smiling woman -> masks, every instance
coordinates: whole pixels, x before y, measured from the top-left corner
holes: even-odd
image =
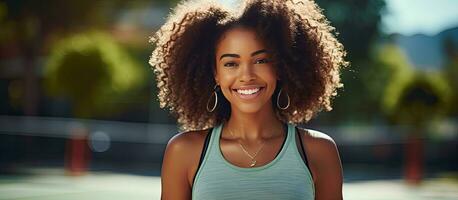
[[[343,47],[334,37],[333,29],[313,1],[253,0],[245,1],[235,12],[209,1],[187,1],[178,5],[161,28],[151,39],[156,46],[150,61],[157,76],[161,107],[168,107],[177,118],[184,132],[178,134],[170,140],[165,151],[161,175],[163,199],[342,199],[342,173],[339,155],[334,141],[325,134],[314,130],[297,128],[294,124],[307,122],[321,110],[331,110],[331,98],[336,95],[336,89],[342,86],[339,75],[340,68],[346,65]]]

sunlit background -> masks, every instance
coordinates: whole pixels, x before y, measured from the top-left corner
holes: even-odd
[[[159,108],[154,77],[147,60],[154,48],[147,40],[163,23],[167,14],[178,1],[156,0],[49,0],[45,1],[25,0],[1,0],[0,5],[0,199],[47,199],[160,199],[160,167],[166,143],[178,130],[174,119]],[[340,35],[337,35],[347,49],[351,66],[342,72],[344,87],[334,101],[334,110],[321,114],[302,126],[322,131],[332,136],[338,145],[344,168],[344,199],[458,199],[458,0],[316,0]],[[232,6],[236,0],[219,0]]]

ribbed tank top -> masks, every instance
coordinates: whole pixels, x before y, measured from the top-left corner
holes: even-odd
[[[192,191],[192,199],[197,200],[216,200],[236,199],[259,200],[273,199],[302,200],[310,200],[314,199],[315,194],[313,182],[309,169],[302,159],[300,154],[296,145],[295,132],[295,126],[291,124],[287,125],[287,134],[286,139],[280,151],[275,158],[269,163],[262,166],[250,168],[244,168],[233,165],[223,157],[219,144],[223,125],[222,124],[213,128],[207,150],[195,176]]]

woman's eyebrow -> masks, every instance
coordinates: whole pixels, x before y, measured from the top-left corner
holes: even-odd
[[[222,55],[221,55],[219,60],[220,60],[225,57],[231,57],[240,58],[240,55],[236,54],[224,54]],[[259,54],[266,53],[267,53],[267,50],[263,49],[256,51],[252,53],[251,54],[252,57]]]
[[[232,57],[239,58],[241,57],[237,54],[225,54],[221,55],[221,56],[219,60],[220,60],[225,57]]]
[[[252,53],[251,54],[252,57],[259,54],[264,53],[268,53],[267,50],[263,49],[256,51]]]

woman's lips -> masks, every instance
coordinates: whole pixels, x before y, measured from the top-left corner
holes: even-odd
[[[264,87],[257,87],[259,88],[242,89],[234,89],[234,91],[239,98],[247,100],[253,99],[257,97],[264,89]]]

